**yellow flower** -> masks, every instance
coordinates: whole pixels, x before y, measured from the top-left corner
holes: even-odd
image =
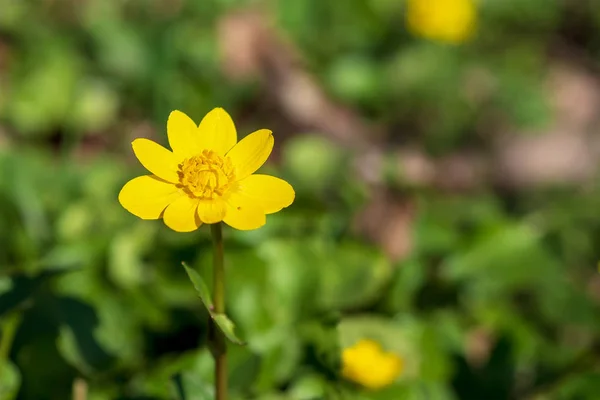
[[[293,202],[295,195],[293,188],[285,181],[275,177],[253,173],[260,168],[270,155],[274,142],[272,131],[265,129],[258,130],[238,142],[235,125],[226,111],[221,108],[215,108],[204,117],[198,127],[186,114],[174,110],[167,120],[167,135],[172,152],[148,139],[135,139],[132,144],[134,153],[143,166],[153,174],[135,178],[125,184],[119,195],[119,201],[123,207],[133,214],[143,219],[162,219],[168,227],[179,232],[187,232],[195,230],[203,223],[211,224],[223,221],[234,228],[242,230],[257,229],[266,223],[266,214],[275,213]]]
[[[380,389],[390,385],[396,380],[403,370],[403,364],[402,359],[395,354],[384,352],[381,347],[377,342],[371,340],[363,339],[351,347],[344,349],[342,356],[342,375],[347,378],[369,389]]]
[[[408,29],[416,35],[435,40],[456,44],[464,41],[472,35],[475,29],[476,23],[476,8],[473,0],[408,0],[407,9],[407,21]]]

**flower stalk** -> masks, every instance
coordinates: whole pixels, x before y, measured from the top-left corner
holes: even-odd
[[[88,396],[88,387],[87,383],[84,379],[80,378],[76,378],[73,383],[73,389],[72,400],[87,400]]]
[[[226,339],[224,335],[221,331],[212,317],[209,317],[209,342],[211,350],[215,363],[215,396],[216,400],[227,400],[227,371],[226,348]],[[221,223],[211,224],[211,231],[213,243],[214,256],[213,263],[213,298],[214,312],[218,314],[225,314],[224,283],[224,249]]]

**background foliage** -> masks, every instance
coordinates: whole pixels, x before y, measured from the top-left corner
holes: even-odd
[[[230,346],[232,399],[597,399],[600,392],[600,278],[597,273],[600,237],[600,186],[597,176],[600,97],[600,4],[596,1],[480,0],[477,35],[458,47],[411,36],[404,26],[405,2],[392,0],[304,1],[267,1],[257,4],[239,0],[184,1],[152,0],[0,0],[0,399],[68,399],[77,377],[88,383],[90,399],[211,399],[211,358],[205,346],[206,315],[181,265],[183,260],[209,278],[211,253],[207,229],[188,235],[168,231],[161,222],[140,221],[121,208],[115,197],[124,183],[141,171],[128,145],[134,137],[147,136],[165,144],[165,118],[173,108],[198,118],[218,104],[231,112],[242,135],[262,126],[275,129],[277,161],[266,167],[295,185],[298,200],[286,211],[269,217],[267,227],[254,232],[226,232],[228,309],[247,347]],[[406,368],[397,383],[379,392],[368,392],[339,376],[340,351],[367,336],[403,357]]]

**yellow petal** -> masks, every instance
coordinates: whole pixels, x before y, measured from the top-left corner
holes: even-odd
[[[143,219],[156,219],[160,218],[163,212],[168,205],[182,195],[174,185],[164,181],[152,175],[147,175],[135,178],[126,183],[120,192],[118,198],[121,205],[129,212]]]
[[[225,215],[226,211],[226,204],[222,199],[218,198],[213,200],[202,200],[199,202],[197,212],[198,216],[203,223],[211,224],[216,223],[222,221]]]
[[[247,136],[234,146],[227,154],[236,170],[236,179],[240,180],[252,174],[262,166],[269,156],[273,148],[274,140],[271,130],[261,129]]]
[[[177,232],[190,232],[195,230],[202,224],[196,213],[198,205],[198,199],[193,199],[186,195],[183,195],[168,206],[164,212],[163,220],[168,227]]]
[[[291,185],[283,180],[272,176],[255,174],[247,177],[238,183],[237,190],[238,193],[249,198],[263,209],[266,214],[274,213],[292,204],[295,197],[295,192]]]
[[[237,135],[235,126],[233,121],[227,112],[221,108],[215,108],[206,115],[202,120],[199,126],[199,142],[202,149],[212,150],[222,156],[226,154],[237,142]]]
[[[179,179],[177,172],[180,160],[172,152],[152,141],[147,139],[141,138],[133,141],[132,146],[134,153],[143,166],[149,171],[160,178],[170,182],[177,183]]]
[[[262,226],[266,223],[266,217],[263,210],[249,199],[234,192],[230,194],[226,202],[226,213],[223,221],[230,226],[236,229],[243,230],[249,230],[256,229]]]
[[[189,157],[198,154],[202,151],[199,140],[198,129],[194,121],[183,112],[176,110],[170,113],[167,123],[167,131],[169,143],[174,153],[181,157]]]

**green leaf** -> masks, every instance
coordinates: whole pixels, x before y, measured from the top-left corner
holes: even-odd
[[[196,271],[191,268],[184,262],[182,264],[184,267],[188,276],[195,288],[198,294],[208,311],[212,316],[214,308],[211,298],[210,292],[207,286],[202,278]]]
[[[333,324],[329,324],[325,321],[321,322],[314,322],[306,325],[301,330],[303,338],[307,344],[309,354],[324,367],[328,369],[333,374],[337,374],[341,369],[341,352],[339,334],[337,327],[337,323]]]
[[[236,344],[241,345],[245,345],[245,343],[235,335],[234,331],[235,325],[225,314],[221,314],[211,313],[211,316],[221,330],[230,341]]]
[[[290,389],[290,393],[294,399],[302,400],[306,400],[324,398],[326,390],[326,381],[322,376],[315,374],[307,374],[297,379],[294,384]]]
[[[344,154],[335,144],[325,138],[324,136],[315,134],[305,134],[291,139],[286,145],[284,151],[284,165],[289,172],[295,187],[297,185],[306,190],[321,192],[325,190],[343,174],[347,170]]]
[[[20,386],[21,380],[20,374],[18,370],[14,365],[7,361],[0,360],[0,399],[7,400],[11,400],[16,398]]]
[[[186,271],[198,294],[211,317],[215,322],[226,337],[232,342],[239,345],[244,345],[245,343],[235,335],[234,331],[235,325],[224,313],[215,313],[210,292],[206,284],[200,275],[194,270],[184,263],[182,263]]]
[[[90,304],[75,298],[65,297],[56,298],[56,303],[59,308],[61,317],[61,325],[59,329],[59,335],[57,339],[57,347],[66,361],[80,370],[86,373],[105,370],[111,366],[116,359],[103,348],[102,344],[98,341],[94,332],[100,321],[95,308]]]
[[[187,400],[208,400],[214,398],[211,387],[213,363],[210,353],[206,348],[158,359],[155,364],[144,373],[137,375],[134,379],[134,383],[137,393],[143,393],[146,398],[153,398]]]

